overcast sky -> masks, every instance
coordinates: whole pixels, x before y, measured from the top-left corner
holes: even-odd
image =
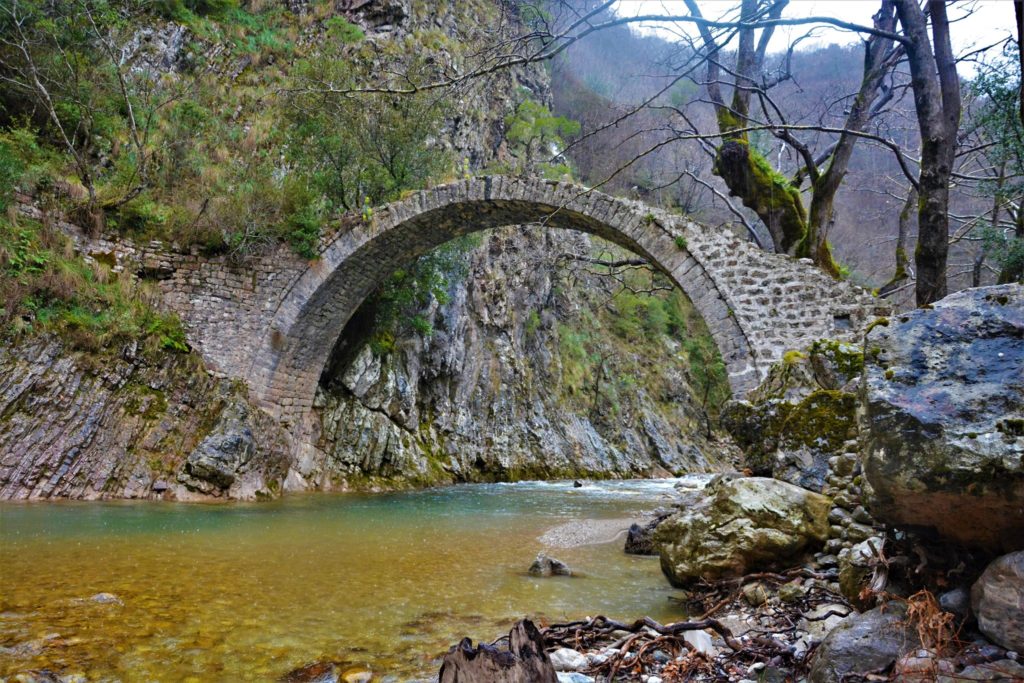
[[[994,43],[1012,34],[1015,20],[1012,0],[974,0],[954,3],[948,10],[951,20],[959,19],[951,28],[954,49],[959,53]],[[871,16],[879,9],[879,0],[792,0],[784,12],[784,17],[813,16],[830,16],[864,25],[871,25]],[[664,13],[687,14],[683,0],[619,0],[614,10],[621,15],[630,15]],[[821,27],[816,29],[817,41],[800,43],[807,46],[858,41],[860,37],[856,34],[836,29]],[[730,11],[734,13],[740,0],[698,0],[702,13],[709,18],[719,18]],[[779,27],[772,48],[783,49],[791,36],[796,37],[806,32],[807,26]]]

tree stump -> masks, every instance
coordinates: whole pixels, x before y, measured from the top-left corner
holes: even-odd
[[[470,639],[465,638],[445,655],[439,675],[439,683],[557,683],[557,677],[553,666],[544,648],[543,636],[531,621],[525,619],[517,622],[510,632],[507,651],[482,643],[474,648]]]

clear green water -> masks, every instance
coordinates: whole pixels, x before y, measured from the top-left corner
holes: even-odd
[[[629,518],[661,504],[671,490],[671,481],[607,482],[575,490],[567,483],[461,486],[400,494],[296,496],[275,503],[218,505],[134,503],[0,504],[0,675],[42,667],[85,674],[90,680],[167,681],[275,680],[292,669],[321,659],[369,666],[381,681],[429,679],[436,674],[440,656],[462,636],[492,640],[520,616],[560,621],[600,613],[628,620],[646,614],[663,619],[682,616],[668,598],[672,593],[655,559],[625,556],[618,541],[570,548],[547,548],[539,539],[548,529],[571,520]],[[524,572],[538,551],[546,549],[585,576],[535,579]],[[95,604],[87,598],[101,592],[115,594],[124,604]]]

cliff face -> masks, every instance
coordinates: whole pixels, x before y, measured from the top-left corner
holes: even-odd
[[[287,442],[270,419],[247,407],[244,388],[233,382],[215,379],[202,370],[196,357],[170,354],[152,358],[131,344],[117,355],[100,357],[70,350],[62,340],[43,338],[0,349],[0,498],[15,499],[55,498],[172,498],[183,500],[217,497],[249,499],[274,496],[287,469]],[[212,448],[222,444],[225,431],[240,440],[232,451],[247,456],[225,487],[210,485],[199,468]]]
[[[679,294],[670,302],[681,307],[690,327],[674,336],[657,331],[622,332],[623,304],[609,297],[601,275],[584,275],[572,286],[566,286],[565,264],[557,256],[593,246],[582,236],[531,228],[502,230],[489,235],[471,255],[470,275],[452,288],[450,302],[431,311],[433,334],[402,339],[391,353],[381,356],[367,343],[350,352],[355,360],[325,377],[318,398],[322,423],[322,458],[299,473],[322,486],[377,483],[386,478],[391,483],[587,476],[638,476],[704,470],[723,460],[708,441],[702,399],[691,388],[691,356],[682,348],[686,335],[708,334]]]
[[[317,402],[321,428],[314,447],[296,450],[279,427],[247,402],[244,385],[204,373],[196,354],[147,356],[130,347],[98,357],[72,350],[58,338],[37,338],[0,348],[0,498],[160,497],[177,499],[269,497],[283,490],[404,487],[446,482],[582,476],[637,476],[710,469],[731,456],[730,448],[709,440],[705,407],[721,400],[725,381],[709,369],[717,361],[707,331],[681,293],[638,293],[652,282],[604,268],[579,266],[581,259],[623,257],[609,246],[576,234],[519,227],[487,232],[463,257],[463,272],[450,271],[447,302],[409,311],[430,324],[431,332],[400,331],[386,350],[373,343],[374,315],[370,308],[352,320],[323,376]],[[471,172],[508,160],[504,122],[525,95],[542,103],[550,100],[542,68],[503,72],[461,90],[444,122],[440,143]],[[457,42],[485,28],[475,3],[434,6],[379,0],[348,14],[377,46],[382,69],[404,52],[386,47],[429,29]],[[173,45],[167,44],[160,62],[175,63]]]

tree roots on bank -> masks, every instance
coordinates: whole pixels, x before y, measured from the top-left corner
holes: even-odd
[[[847,601],[827,585],[836,578],[835,570],[816,572],[802,567],[781,573],[761,573],[699,585],[684,601],[690,612],[701,612],[700,618],[663,625],[648,616],[628,624],[602,616],[541,627],[547,650],[564,647],[581,652],[598,651],[609,653],[607,657],[597,657],[584,673],[602,680],[637,680],[641,673],[656,674],[665,682],[698,680],[728,680],[771,665],[792,675],[805,673],[813,647],[799,647],[800,623],[844,616],[850,611]],[[751,605],[743,589],[752,584],[775,587],[794,582],[802,587],[799,597],[787,603]],[[694,631],[712,631],[724,646],[711,652],[703,651],[685,638],[685,633]],[[734,624],[738,615],[745,615],[750,625],[744,633],[736,633],[714,614],[731,614]],[[843,611],[826,610],[813,616],[807,615],[821,605],[843,606]]]

